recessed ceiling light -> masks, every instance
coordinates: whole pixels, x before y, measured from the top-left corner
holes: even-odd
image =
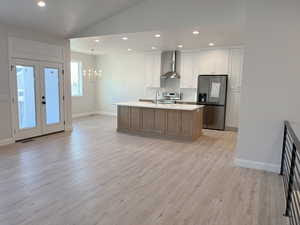
[[[192,34],[196,35],[199,35],[200,32],[196,30],[192,32],[194,33]]]
[[[122,40],[128,40],[128,37],[122,37]]]
[[[161,35],[159,34],[155,34],[156,39],[157,38],[161,37]]]
[[[128,48],[128,51],[132,51],[132,49],[130,48]]]
[[[209,46],[214,46],[215,44],[211,42],[210,44],[209,42]]]
[[[180,48],[183,48],[183,45],[179,45],[176,47]]]
[[[96,39],[95,42],[99,43],[101,41],[98,39]]]
[[[37,2],[37,5],[40,7],[45,7],[46,6],[46,2],[41,0]]]
[[[153,46],[152,49],[152,50],[156,50],[158,48]]]

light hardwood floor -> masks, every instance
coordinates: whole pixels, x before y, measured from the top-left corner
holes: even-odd
[[[281,179],[278,175],[255,170],[236,168],[233,164],[234,150],[236,142],[236,134],[231,132],[204,131],[204,136],[192,143],[128,135],[115,132],[116,120],[111,117],[99,116],[76,120],[73,133],[63,133],[37,139],[33,142],[15,144],[0,148],[0,225],[7,225],[283,225],[285,221],[283,214],[284,203]]]

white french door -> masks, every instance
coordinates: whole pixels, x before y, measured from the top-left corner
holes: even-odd
[[[19,140],[42,135],[56,132],[64,130],[63,84],[62,65],[60,64],[48,63],[25,60],[14,59],[12,63],[12,79],[14,96],[13,99],[14,133],[15,139]]]
[[[62,67],[60,64],[44,63],[40,66],[42,78],[41,81],[42,98],[42,105],[41,103],[42,108],[41,112],[42,116],[42,120],[43,134],[46,134],[64,130],[64,111],[63,100],[64,102],[63,93],[63,84]]]

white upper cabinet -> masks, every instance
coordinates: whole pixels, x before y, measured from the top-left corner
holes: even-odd
[[[229,49],[215,49],[211,50],[200,50],[196,52],[181,52],[181,71],[180,76],[181,74],[180,88],[197,88],[197,81],[198,75],[206,75],[229,74]]]
[[[230,50],[230,61],[229,66],[230,64],[229,73],[229,88],[234,91],[240,91],[242,79],[243,61],[243,49],[241,48],[235,48]]]
[[[197,76],[195,72],[194,71],[194,64],[195,54],[186,52],[185,54],[184,51],[181,55],[181,64],[180,77],[181,75],[180,82],[180,88],[197,88]]]
[[[161,68],[161,52],[157,52],[153,53],[150,53],[145,55],[145,67],[146,87],[149,88],[160,88],[160,84]]]
[[[213,57],[214,57],[215,71],[214,69],[215,74],[228,74],[229,72],[229,50],[227,49],[221,49],[219,50],[214,50]]]
[[[150,87],[152,84],[152,75],[153,61],[153,57],[152,57],[149,55],[145,55],[145,85],[146,87]]]
[[[224,49],[217,49],[215,50],[207,50],[199,51],[196,55],[196,61],[195,65],[196,73],[198,74],[205,75],[224,74],[228,74],[229,51],[230,50]]]
[[[205,51],[200,51],[195,54],[195,73],[199,75],[201,74],[202,75],[215,74],[215,66],[214,51],[212,50],[203,50]]]
[[[153,56],[154,60],[153,74],[152,77],[153,82],[152,85],[154,87],[158,87],[158,88],[162,85],[160,84],[161,70],[161,53],[159,53],[161,52],[157,53]]]

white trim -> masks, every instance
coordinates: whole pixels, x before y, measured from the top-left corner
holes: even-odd
[[[33,41],[31,40],[21,39],[13,37],[9,37],[8,39],[9,47],[9,56],[13,58],[24,59],[28,59],[38,61],[42,61],[60,63],[64,63],[64,58],[65,54],[63,46],[59,45],[53,45],[43,42]]]
[[[85,117],[90,116],[97,115],[100,113],[96,112],[87,112],[83,113],[73,114],[72,115],[73,120],[75,118]]]
[[[254,169],[262,170],[271,172],[278,173],[280,172],[280,165],[276,164],[267,163],[256,161],[247,160],[236,158],[234,160],[234,164],[239,167],[249,168]]]
[[[117,113],[104,111],[97,111],[93,112],[88,112],[84,113],[72,114],[72,118],[74,119],[76,118],[85,117],[97,115],[113,116],[116,117],[117,115]]]
[[[112,116],[117,117],[117,113],[113,112],[102,111],[98,111],[97,114],[102,115],[108,116]]]
[[[0,146],[3,146],[15,143],[14,139],[13,138],[10,138],[6,139],[0,140]]]

